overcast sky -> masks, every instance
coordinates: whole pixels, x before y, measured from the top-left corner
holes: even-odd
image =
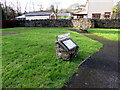
[[[15,8],[17,8],[15,6],[17,5],[17,1],[21,2],[20,3],[22,12],[24,11],[26,6],[27,6],[27,11],[32,11],[33,9],[37,11],[39,10],[39,5],[41,4],[42,5],[44,9],[48,8],[51,4],[57,2],[60,10],[60,8],[66,8],[70,6],[72,4],[77,3],[81,4],[85,4],[87,0],[6,0],[7,4],[10,4],[11,1],[13,3]],[[120,1],[120,0],[114,0],[112,1],[116,2]],[[2,2],[5,0],[0,0]],[[33,6],[34,3],[34,8]]]

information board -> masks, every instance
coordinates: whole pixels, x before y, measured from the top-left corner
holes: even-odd
[[[72,39],[69,39],[61,41],[68,49],[68,50],[72,50],[73,48],[77,47],[77,44],[75,42],[74,43]]]

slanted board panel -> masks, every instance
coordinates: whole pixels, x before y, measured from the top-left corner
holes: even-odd
[[[73,39],[66,39],[68,40],[60,41],[69,49],[67,50],[71,50],[77,47],[77,44],[76,43],[71,40]]]
[[[64,40],[70,38],[70,33],[65,33],[67,34],[58,35],[57,38],[58,41]]]

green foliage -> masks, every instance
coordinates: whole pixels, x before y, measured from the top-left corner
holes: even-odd
[[[117,3],[113,8],[113,13],[117,13],[120,12],[120,1],[118,2]]]
[[[119,12],[119,7],[118,6],[114,6],[113,11],[113,13],[115,13]]]
[[[55,5],[50,5],[50,10],[54,12],[54,13],[58,13],[58,7],[55,7]]]
[[[12,28],[8,29],[3,29],[3,31],[19,31],[24,29],[24,32],[22,33],[3,36],[2,44],[3,48],[2,55],[3,56],[2,63],[2,72],[3,70],[2,76],[3,84],[3,88],[60,88],[65,84],[63,83],[67,82],[74,72],[76,72],[78,68],[78,66],[81,62],[83,60],[90,55],[94,53],[99,50],[102,46],[102,44],[78,33],[67,30],[67,28]],[[78,57],[70,61],[65,61],[56,58],[56,45],[55,47],[56,36],[60,34],[69,33],[67,32],[71,33],[71,38],[78,44],[80,48],[79,47]]]
[[[120,30],[118,29],[109,29],[99,28],[95,28],[93,29],[89,29],[88,31],[95,34],[103,37],[107,39],[112,40],[118,41],[119,40],[118,37],[120,33]]]
[[[14,9],[15,8],[11,6],[13,5],[8,5],[10,6],[6,5],[6,1],[3,2],[5,3],[1,2],[0,3],[0,10],[1,12],[0,11],[0,16],[2,16],[2,20],[8,20],[15,19],[16,16],[20,16],[22,14],[19,10],[19,13],[18,11]],[[19,7],[19,9],[20,9],[20,8]],[[1,13],[2,12],[2,15]]]

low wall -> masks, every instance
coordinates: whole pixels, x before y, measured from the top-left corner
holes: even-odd
[[[94,24],[94,28],[120,28],[120,19],[91,19],[91,20]]]
[[[79,27],[81,30],[82,26],[88,26],[90,28],[120,28],[120,19],[74,19],[70,20],[62,19],[49,19],[45,20],[46,19],[42,20],[30,20],[32,21],[26,20],[6,20],[0,21],[0,28],[5,28],[20,27]],[[1,25],[2,22],[2,27]]]
[[[34,20],[30,21],[26,20],[18,21],[19,22],[19,26],[26,27],[79,27],[81,30],[82,26],[88,26],[90,28],[120,28],[120,19],[77,19],[67,20],[63,19],[65,20],[61,19],[55,19],[57,20],[53,19],[50,19],[46,20]]]
[[[91,23],[90,19],[75,19],[71,20],[61,19],[50,19],[46,20],[37,20],[27,21],[29,20],[23,21],[25,20],[17,21],[19,22],[19,26],[30,27],[77,27],[82,28],[83,24],[85,26],[91,27]]]
[[[14,20],[0,20],[0,28],[9,28],[18,27],[19,26],[18,21]]]
[[[62,19],[64,20],[60,19],[62,20],[56,19],[57,20],[53,19],[44,19],[42,20],[34,20],[28,21],[30,20],[22,20],[17,22],[19,22],[19,26],[32,27],[72,27],[73,25],[72,21],[70,20],[66,20]]]

